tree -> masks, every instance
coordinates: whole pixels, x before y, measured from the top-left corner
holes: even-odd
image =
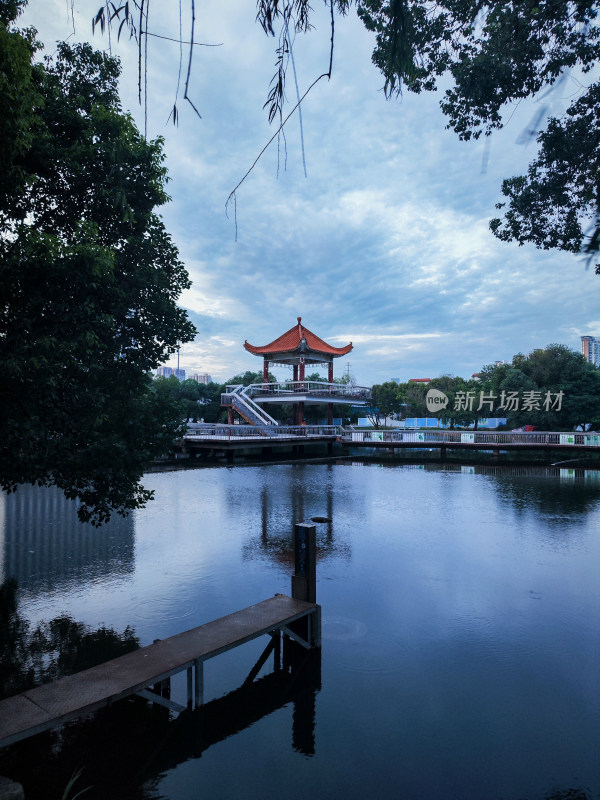
[[[168,450],[181,425],[172,408],[150,391],[149,372],[194,335],[194,329],[176,300],[189,281],[176,249],[154,209],[167,201],[161,139],[147,142],[121,108],[116,87],[120,69],[117,61],[93,50],[89,45],[59,45],[56,59],[33,65],[35,43],[31,34],[9,29],[9,3],[3,0],[0,4],[0,62],[19,66],[0,74],[7,96],[24,97],[10,126],[2,129],[3,157],[0,185],[0,355],[2,415],[0,419],[0,484],[10,492],[20,483],[55,485],[81,501],[80,518],[100,524],[114,511],[124,513],[145,503],[152,495],[139,484],[146,462]]]
[[[367,413],[374,425],[379,426],[383,417],[384,424],[387,424],[387,417],[399,412],[401,407],[401,403],[398,391],[398,385],[393,381],[389,381],[382,384],[374,384],[371,391],[371,401]]]
[[[467,381],[460,377],[448,375],[444,375],[430,381],[426,389],[437,389],[445,394],[448,398],[448,403],[445,408],[434,414],[438,419],[452,429],[456,427],[467,427],[473,424],[477,428],[478,418],[483,415],[477,412],[478,404],[475,400],[479,387],[475,381]],[[428,416],[432,415],[428,411]]]
[[[356,12],[368,30],[377,34],[372,60],[383,74],[385,95],[392,98],[404,89],[412,92],[435,91],[441,82],[446,87],[440,106],[448,118],[448,124],[463,140],[476,139],[503,126],[503,116],[510,103],[539,95],[560,83],[568,71],[574,68],[585,76],[592,73],[600,52],[599,3],[587,0],[547,3],[531,0],[475,2],[468,0],[425,3],[420,0],[356,0]],[[543,106],[530,126],[532,138],[539,134],[540,153],[525,176],[506,179],[501,191],[510,200],[504,218],[491,221],[491,229],[501,240],[533,243],[539,247],[595,254],[600,250],[600,200],[597,178],[600,153],[599,84],[593,81],[582,87],[562,120],[550,119],[547,131],[538,133],[543,126]],[[277,41],[276,69],[265,104],[270,120],[279,123],[273,142],[285,123],[286,74],[295,34],[310,32],[313,11],[308,0],[257,0],[257,19],[263,30]],[[107,25],[125,26],[137,41],[142,74],[146,50],[141,44],[148,35],[147,0],[135,0],[118,6],[106,2],[99,8],[93,23],[103,28]],[[331,15],[331,44],[329,70],[316,78],[310,88],[322,78],[331,78],[336,16],[348,14],[353,0],[325,0]],[[187,92],[194,51],[190,44],[184,97],[189,100]],[[194,0],[189,41],[194,41]],[[177,121],[177,100],[171,117]]]
[[[513,357],[512,363],[484,368],[482,374],[485,387],[498,397],[498,402],[504,397],[509,409],[506,414],[509,426],[533,425],[543,430],[570,430],[579,426],[583,427],[600,418],[600,370],[588,363],[582,355],[560,344],[554,344],[542,349],[535,350],[527,356],[519,353]],[[519,402],[510,403],[508,399],[509,391]],[[522,402],[529,397],[529,403]]]

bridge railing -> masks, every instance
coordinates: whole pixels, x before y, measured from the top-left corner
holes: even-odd
[[[343,433],[343,427],[334,425],[309,425],[295,426],[273,425],[235,425],[196,423],[190,423],[187,427],[185,438],[194,439],[214,438],[219,439],[259,439],[263,440],[267,437],[276,438],[317,437],[330,436],[341,437]]]
[[[257,396],[282,396],[300,394],[319,396],[345,397],[350,401],[354,399],[369,399],[371,395],[371,387],[357,386],[349,384],[341,384],[318,381],[286,381],[284,382],[272,382],[251,384],[243,389],[242,393],[247,394],[252,397]],[[225,387],[227,394],[233,393],[241,387],[237,385],[229,385]]]
[[[342,437],[344,441],[369,442],[406,442],[440,444],[446,443],[481,444],[487,444],[495,446],[506,444],[573,446],[600,446],[600,435],[595,433],[572,432],[509,432],[469,431],[423,431],[400,429],[385,431],[345,431]]]

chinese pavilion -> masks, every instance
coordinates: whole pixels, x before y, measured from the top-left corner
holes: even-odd
[[[364,404],[365,400],[358,387],[348,387],[334,383],[333,366],[334,359],[347,354],[353,349],[352,342],[340,348],[332,346],[306,328],[302,323],[302,317],[297,317],[297,324],[270,343],[262,346],[255,346],[245,341],[244,346],[248,352],[263,358],[263,384],[252,386],[250,392],[244,390],[244,401],[252,400],[252,404],[291,403],[293,407],[293,422],[297,425],[303,423],[304,403],[327,403],[329,424],[333,422],[333,404],[338,403]],[[291,366],[293,370],[293,381],[283,384],[269,382],[269,368],[276,365]],[[328,381],[305,382],[306,366],[326,366],[328,370]],[[231,423],[233,407],[250,422],[254,422],[246,409],[239,404],[233,402],[236,398],[231,397],[229,401]]]

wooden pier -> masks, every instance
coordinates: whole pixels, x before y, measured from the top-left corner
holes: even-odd
[[[321,610],[314,600],[307,600],[308,595],[314,598],[316,526],[297,524],[295,537],[297,571],[293,579],[292,597],[280,594],[234,613],[134,651],[102,664],[0,701],[0,747],[4,747],[136,694],[179,713],[186,709],[153,689],[180,672],[187,671],[187,709],[204,705],[204,661],[263,635],[271,635],[271,640],[257,666],[256,674],[271,651],[279,648],[281,634],[289,637],[307,649],[320,647]]]

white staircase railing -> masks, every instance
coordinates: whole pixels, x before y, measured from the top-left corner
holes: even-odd
[[[277,421],[272,417],[260,406],[251,399],[246,392],[248,387],[242,385],[238,385],[231,391],[221,395],[221,401],[222,405],[231,406],[243,417],[251,424],[260,426],[269,425],[278,425]]]

